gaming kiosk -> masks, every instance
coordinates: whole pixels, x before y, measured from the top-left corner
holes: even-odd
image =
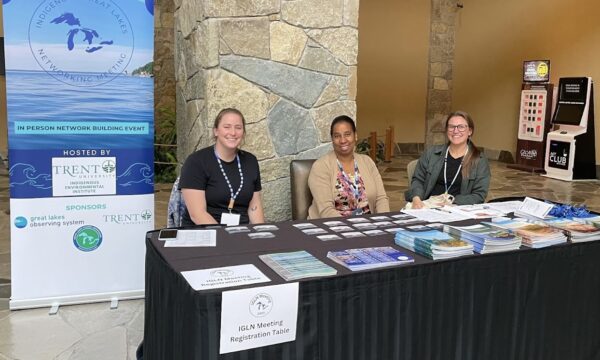
[[[523,62],[523,81],[521,95],[518,130],[517,150],[515,156],[515,164],[508,165],[509,168],[533,172],[543,172],[546,138],[547,133],[551,128],[551,115],[554,84],[548,83],[550,60],[532,60]]]
[[[579,77],[575,78],[561,78],[558,87],[558,98],[552,122],[557,129],[549,133],[547,137],[545,170],[546,176],[562,180],[587,179],[595,179],[596,175],[594,116],[593,95],[593,86],[591,77]]]

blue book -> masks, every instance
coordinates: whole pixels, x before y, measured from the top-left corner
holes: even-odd
[[[327,257],[333,261],[353,271],[373,269],[390,266],[400,265],[414,262],[414,258],[407,254],[391,247],[371,247],[369,248],[359,248],[328,252]]]

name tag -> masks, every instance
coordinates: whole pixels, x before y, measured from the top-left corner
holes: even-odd
[[[222,212],[220,224],[224,224],[227,226],[236,226],[240,224],[240,214],[224,213],[223,214]]]

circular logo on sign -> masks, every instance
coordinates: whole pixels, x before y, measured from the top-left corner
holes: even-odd
[[[251,300],[249,306],[249,310],[251,314],[255,317],[263,317],[267,315],[272,310],[273,306],[273,301],[271,296],[265,293],[261,293],[254,296]]]
[[[27,219],[25,217],[21,216],[17,216],[14,220],[14,225],[18,228],[20,229],[26,227],[28,223]]]
[[[152,212],[149,210],[144,210],[140,215],[143,220],[149,220],[152,216]]]
[[[107,160],[102,163],[102,168],[104,172],[108,173],[112,173],[115,169],[116,166],[114,161],[110,160]]]
[[[108,82],[125,72],[131,60],[134,48],[134,40],[133,29],[126,13],[112,0],[96,1],[65,1],[43,0],[33,13],[29,25],[29,43],[32,54],[40,67],[56,80],[72,86],[85,87],[97,86]]]
[[[97,227],[89,225],[78,228],[73,236],[73,240],[74,244],[79,250],[87,252],[92,251],[98,248],[102,242],[102,233]]]
[[[220,278],[229,277],[233,275],[234,273],[234,271],[227,269],[219,269],[211,272],[210,275],[213,277]]]

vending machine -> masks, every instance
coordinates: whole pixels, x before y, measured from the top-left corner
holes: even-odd
[[[575,77],[573,78],[561,78],[558,87],[558,98],[552,122],[556,129],[548,134],[546,150],[545,176],[563,180],[586,179],[596,179],[596,173],[594,116],[593,93],[593,85],[591,77]]]
[[[544,159],[546,139],[547,134],[551,128],[551,116],[553,93],[554,86],[549,81],[550,60],[532,60],[523,62],[523,80],[520,104],[516,158],[515,164],[508,165],[509,168],[534,172],[544,172]]]

